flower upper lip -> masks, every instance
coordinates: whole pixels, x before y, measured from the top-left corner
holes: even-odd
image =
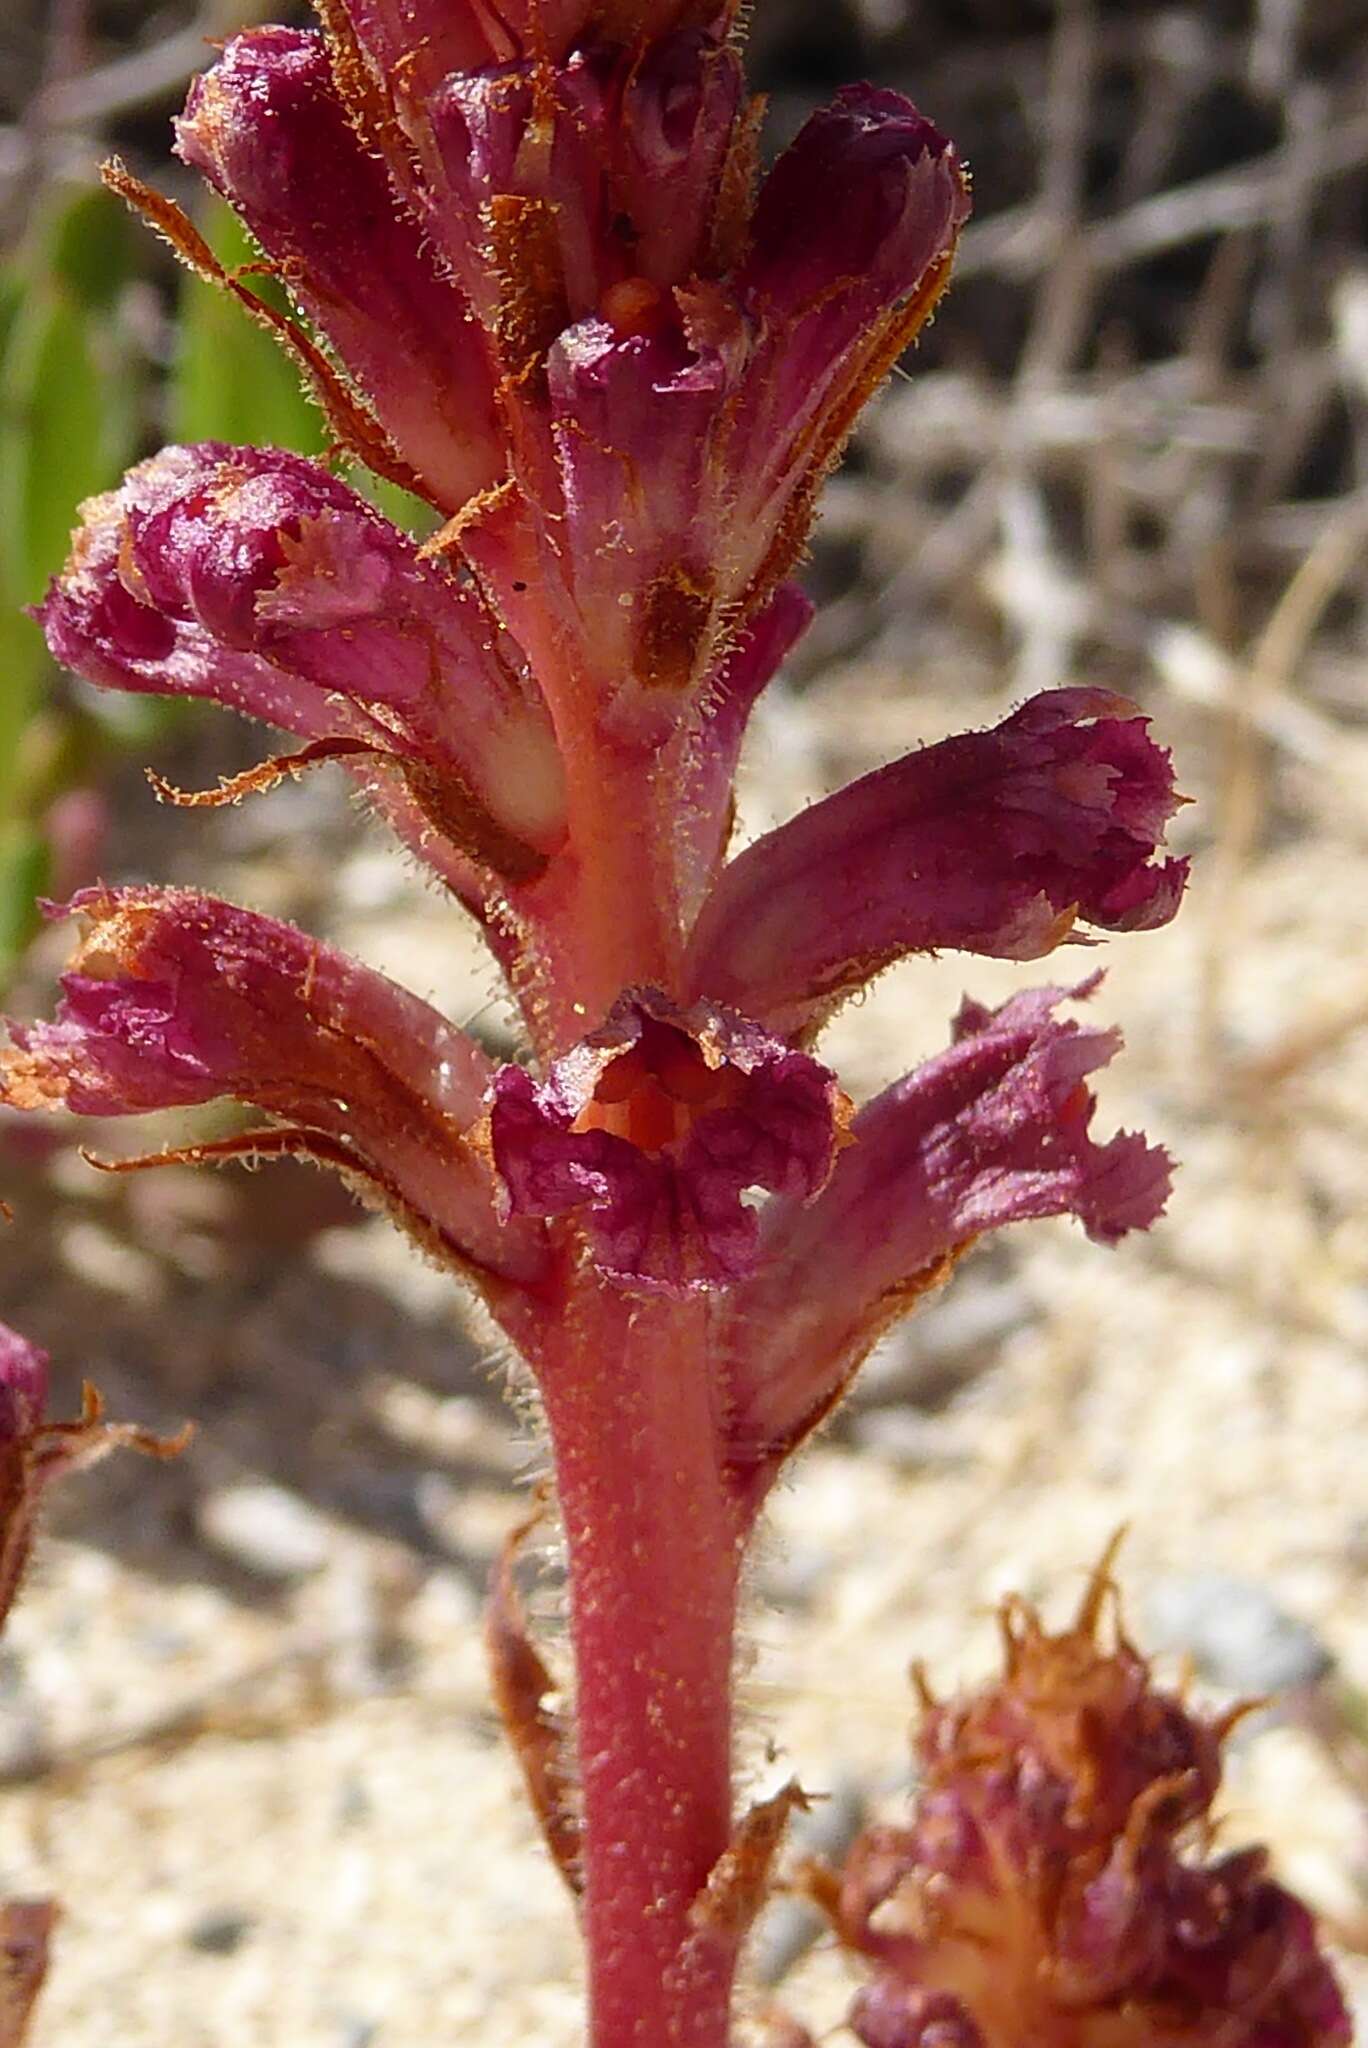
[[[363,147],[334,88],[325,41],[316,31],[266,27],[232,37],[215,67],[196,81],[176,129],[178,153],[239,210],[268,258],[281,270],[295,299],[329,341],[432,501],[450,513],[501,475],[504,459],[496,415],[493,369],[485,340],[461,292],[436,261],[413,218],[399,204],[384,165]]]

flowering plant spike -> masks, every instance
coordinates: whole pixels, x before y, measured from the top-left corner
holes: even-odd
[[[1025,961],[1077,936],[1158,926],[1178,907],[1185,867],[1157,853],[1176,801],[1170,764],[1134,707],[1099,689],[1064,689],[863,778],[729,860],[733,778],[749,712],[810,618],[794,581],[818,494],[866,401],[933,311],[970,204],[954,146],[899,93],[849,86],[759,175],[759,105],[746,94],[734,0],[320,0],[321,29],[259,28],[234,38],[191,92],[175,146],[238,211],[298,312],[283,315],[222,269],[180,211],[116,163],[106,173],[192,264],[278,333],[325,407],[339,464],[351,458],[425,498],[439,524],[419,548],[326,467],[277,450],[209,444],[165,450],[90,504],[41,614],[53,652],[99,687],[209,697],[302,743],[194,802],[226,801],[327,760],[339,764],[487,939],[521,1011],[528,1062],[501,1066],[430,1006],[291,927],[188,891],[100,887],[68,904],[83,933],[55,1020],[11,1029],[0,1100],[99,1118],[232,1096],[265,1121],[178,1157],[308,1156],[338,1171],[476,1288],[538,1383],[568,1550],[574,1729],[544,1710],[544,1669],[502,1575],[492,1634],[501,1700],[551,1842],[581,1904],[594,2048],[722,2048],[738,1952],[788,1806],[735,1814],[731,1754],[732,1645],[740,1561],[769,1486],[884,1329],[986,1232],[1025,1218],[1070,1213],[1104,1244],[1154,1221],[1167,1194],[1167,1160],[1137,1135],[1094,1139],[1088,1078],[1117,1051],[1117,1035],[1067,1012],[1097,981],[962,1009],[949,1050],[857,1113],[813,1047],[832,1009],[897,957],[947,947]]]

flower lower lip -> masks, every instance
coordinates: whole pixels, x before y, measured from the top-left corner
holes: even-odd
[[[826,1179],[836,1155],[847,1104],[826,1068],[742,1019],[703,1005],[686,1012],[651,990],[626,994],[601,1031],[557,1061],[540,1087],[519,1067],[504,1068],[492,1086],[490,1149],[511,1213],[578,1216],[602,1271],[623,1284],[677,1293],[732,1284],[753,1262],[759,1233],[750,1193],[759,1187],[811,1200]]]

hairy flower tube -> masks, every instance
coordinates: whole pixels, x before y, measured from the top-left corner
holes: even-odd
[[[321,30],[261,28],[232,39],[190,94],[176,148],[236,208],[298,312],[284,316],[223,270],[179,210],[116,164],[107,172],[193,266],[235,295],[292,350],[328,416],[336,451],[426,498],[438,527],[419,547],[326,467],[271,448],[168,448],[91,504],[41,612],[52,650],[98,687],[209,698],[291,734],[299,747],[184,803],[221,802],[333,761],[485,935],[521,1012],[527,1059],[500,1067],[428,1004],[286,924],[186,891],[101,886],[75,899],[81,942],[55,1018],[11,1027],[0,1100],[98,1118],[233,1097],[263,1119],[242,1135],[158,1157],[308,1156],[337,1171],[475,1288],[537,1382],[568,1553],[574,1726],[545,1709],[546,1673],[502,1578],[491,1633],[501,1706],[585,1931],[592,2048],[723,2048],[734,1969],[784,1807],[734,1811],[730,1700],[738,1576],[750,1531],[781,1465],[839,1398],[870,1345],[986,1232],[1036,1216],[1073,1215],[1103,1244],[1155,1220],[1169,1185],[1166,1156],[1137,1136],[1093,1137],[1090,1082],[1119,1039],[1067,1010],[1098,978],[961,1010],[948,1050],[857,1112],[814,1048],[831,1011],[896,958],[946,948],[1027,961],[1074,937],[1149,929],[1174,915],[1185,868],[1159,851],[1177,799],[1170,762],[1133,706],[1100,689],[1064,688],[868,775],[729,858],[735,772],[750,712],[811,617],[794,580],[818,494],[862,407],[930,314],[947,282],[969,188],[952,144],[900,94],[850,86],[760,175],[759,105],[746,94],[734,0],[320,0]]]
[[[1051,1634],[1031,1607],[1010,1601],[1001,1613],[1006,1668],[998,1682],[944,1704],[927,1697],[916,1743],[919,1789],[910,1825],[876,1824],[856,1841],[840,1874],[813,1868],[808,1883],[832,1917],[839,1939],[873,1968],[850,2013],[850,2028],[865,2048],[1016,2048],[1025,2041],[1094,2048],[1348,2048],[1352,2023],[1307,1909],[1269,1875],[1263,1849],[1217,1850],[1210,1810],[1222,1776],[1222,1744],[1235,1715],[1212,1721],[1156,1685],[1146,1662],[1118,1627],[1107,1641],[1105,1564],[1071,1627]]]

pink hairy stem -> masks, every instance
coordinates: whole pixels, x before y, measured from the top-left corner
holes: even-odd
[[[724,1469],[722,1420],[717,1411],[716,1310],[707,1293],[634,1296],[618,1289],[575,1247],[569,1251],[560,1312],[538,1347],[535,1366],[551,1448],[568,1563],[583,1939],[588,1981],[588,2048],[726,2048],[738,1943],[711,1938],[696,1912],[732,1838],[732,1669],[743,1518]],[[631,800],[631,772],[604,766],[599,742],[586,733],[581,747],[566,746],[568,838],[578,857],[572,983],[555,988],[542,1031],[564,1050],[624,987],[676,982],[678,943],[670,944],[671,892],[651,883],[661,850],[652,844],[649,808]],[[603,801],[616,781],[623,801]]]
[[[737,1945],[706,1940],[690,1918],[732,1834],[732,1666],[741,1529],[726,1483],[715,1403],[714,1316],[708,1297],[633,1297],[606,1283],[587,1259],[567,1275],[563,1309],[539,1350],[537,1369],[567,1550],[581,1841],[582,1929],[588,1981],[588,2048],[726,2048]],[[563,1051],[629,987],[677,982],[679,945],[649,809],[632,788],[632,761],[619,768],[590,717],[573,737],[565,728],[589,694],[549,689],[562,723],[568,838],[577,866],[573,914],[567,921],[574,974],[554,978],[540,1025],[547,1043]]]
[[[576,1727],[583,1835],[583,1929],[588,1961],[591,2048],[724,2048],[735,1950],[697,1924],[696,1905],[731,1839],[732,1651],[739,1544],[737,1515],[720,1470],[717,1423],[711,1397],[709,1309],[704,1301],[631,1303],[581,1268],[572,1285],[567,1313],[542,1364],[542,1384],[569,1556],[571,1632],[576,1673]]]
[[[573,980],[559,976],[546,1026],[549,1043],[560,1052],[583,1034],[586,1022],[604,1017],[625,987],[670,986],[677,981],[678,937],[670,930],[674,901],[661,870],[661,848],[651,829],[654,821],[650,808],[642,803],[631,773],[604,763],[599,752],[604,743],[585,735],[581,745],[565,744],[567,833],[577,864],[577,889],[570,943],[573,948]]]

